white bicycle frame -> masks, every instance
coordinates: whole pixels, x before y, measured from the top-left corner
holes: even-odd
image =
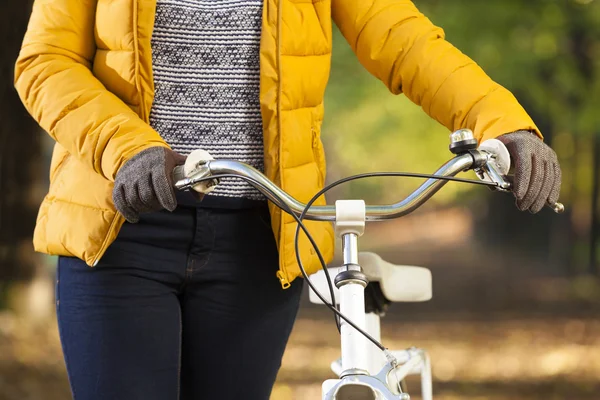
[[[409,213],[419,207],[444,185],[446,181],[430,178],[400,203],[384,206],[366,206],[362,200],[344,200],[336,202],[335,206],[311,206],[304,214],[306,219],[335,222],[336,236],[342,238],[343,256],[343,267],[335,273],[332,268],[326,272],[335,275],[334,301],[339,303],[341,313],[358,327],[380,342],[380,315],[365,312],[365,288],[370,280],[378,280],[386,298],[391,301],[425,301],[431,297],[431,277],[429,271],[419,267],[394,266],[380,260],[370,264],[370,268],[361,268],[359,262],[358,239],[364,232],[365,222],[396,218]],[[341,319],[341,358],[331,363],[332,370],[340,378],[327,380],[322,385],[322,398],[329,400],[407,400],[411,397],[403,391],[401,383],[406,376],[413,374],[421,375],[422,400],[432,400],[432,384],[430,360],[426,352],[417,348],[395,351],[382,351],[357,330]],[[219,174],[247,179],[270,200],[281,208],[298,215],[305,211],[305,206],[278,187],[257,170],[243,163],[225,160],[214,160],[204,151],[200,150],[190,154],[183,168],[177,167],[174,172],[175,187],[180,190],[193,189],[207,194],[217,183]],[[450,150],[457,155],[436,171],[435,176],[448,177],[469,169],[474,169],[481,179],[492,182],[497,190],[506,191],[510,190],[510,183],[504,179],[510,166],[510,157],[504,145],[498,140],[488,140],[475,149],[477,143],[470,130],[459,130],[451,134]],[[321,271],[322,277],[313,274],[309,279],[320,281],[323,296],[327,301],[325,272]],[[559,214],[565,209],[561,203],[548,204]]]
[[[421,391],[423,400],[432,400],[432,382],[430,361],[426,351],[415,348],[389,352],[396,360],[388,361],[384,353],[357,330],[342,319],[341,324],[341,358],[331,364],[332,371],[340,378],[326,380],[322,386],[322,399],[343,399],[346,392],[351,392],[352,399],[409,399],[408,394],[403,392],[400,383],[410,374],[418,374],[421,378]],[[343,263],[344,267],[338,269],[330,268],[327,273],[336,277],[337,290],[334,295],[335,301],[340,307],[340,312],[377,341],[381,341],[380,328],[380,316],[374,312],[366,313],[364,290],[368,282],[360,276],[363,270],[360,266],[358,248],[358,238],[363,234],[365,226],[365,202],[360,200],[341,200],[336,202],[335,233],[342,241]],[[415,286],[419,287],[418,293],[412,293],[411,300],[416,301],[431,299],[431,279],[430,274],[411,275],[420,278],[421,282],[415,282]],[[326,279],[323,270],[309,278],[316,280],[317,288],[325,286]],[[381,276],[382,271],[368,271],[364,277],[369,278],[369,272],[375,277]],[[311,302],[322,303],[318,298],[311,290]],[[386,263],[386,268],[400,269],[404,266],[393,266]],[[339,279],[344,273],[351,273],[347,279]],[[330,293],[320,289],[321,294]]]

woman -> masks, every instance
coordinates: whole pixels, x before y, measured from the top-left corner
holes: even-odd
[[[540,140],[541,134],[514,97],[444,39],[443,31],[433,25],[409,0],[323,1],[259,0],[36,0],[16,68],[15,85],[27,109],[56,141],[51,168],[51,187],[41,206],[34,236],[35,250],[58,256],[57,309],[61,340],[74,399],[268,399],[297,310],[302,285],[293,250],[294,220],[268,204],[256,190],[238,181],[224,181],[215,192],[200,202],[173,192],[171,172],[193,148],[206,148],[217,158],[233,158],[251,163],[299,200],[306,201],[324,184],[325,163],[320,136],[324,94],[330,66],[332,18],[348,41],[363,65],[395,94],[403,93],[449,129],[471,128],[479,140],[500,136],[516,161],[515,193],[519,209],[538,212],[546,201],[557,201],[561,175],[554,152]],[[309,229],[329,262],[333,253],[333,237],[330,225],[308,222]],[[301,241],[301,256],[309,273],[319,269],[318,260],[306,241]]]

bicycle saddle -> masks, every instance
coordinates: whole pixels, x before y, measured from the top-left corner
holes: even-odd
[[[415,266],[395,265],[385,261],[377,254],[370,252],[359,252],[359,262],[363,272],[368,278],[370,282],[378,282],[386,299],[392,302],[418,302],[427,301],[432,298],[432,277],[431,272],[427,268]],[[324,296],[326,300],[331,301],[326,278],[323,269],[309,277],[311,281],[318,291]],[[327,269],[333,283],[337,273],[342,269],[339,266]],[[317,304],[323,304],[311,289],[309,292],[311,302]],[[334,294],[336,298],[336,303],[339,303],[339,290],[334,286]]]

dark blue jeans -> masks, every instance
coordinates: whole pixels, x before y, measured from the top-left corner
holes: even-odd
[[[226,210],[179,207],[174,213],[162,212],[144,215],[138,224],[125,224],[118,237],[95,268],[88,267],[79,259],[64,257],[59,258],[57,286],[57,310],[60,335],[74,400],[131,400],[268,399],[281,363],[283,353],[297,313],[302,287],[302,281],[297,279],[289,289],[283,291],[275,275],[278,265],[278,255],[266,208],[238,210]]]

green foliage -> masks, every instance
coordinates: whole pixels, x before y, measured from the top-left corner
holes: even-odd
[[[534,0],[528,1],[510,0],[478,2],[421,0],[417,2],[423,12],[446,31],[447,39],[475,60],[497,81],[517,93],[518,97],[534,112],[549,120],[554,131],[566,130],[578,132],[596,129],[598,118],[594,109],[600,92],[598,76],[600,48],[600,2],[587,0]]]
[[[382,84],[374,79],[368,79],[357,89],[362,93],[360,98],[334,97],[327,104],[328,110],[335,109],[331,118],[326,119],[324,129],[326,146],[328,150],[329,170],[333,172],[331,178],[335,179],[346,175],[370,171],[391,171],[432,172],[453,155],[448,150],[447,140],[448,130],[429,117],[418,107],[403,96],[392,96]],[[384,179],[369,179],[350,184],[344,195],[363,197],[370,203],[392,202],[416,187],[420,182],[413,179],[386,178]],[[467,190],[468,186],[451,184],[436,197],[434,201],[444,201],[456,195],[459,190]],[[341,86],[340,91],[349,90]]]
[[[512,91],[532,115],[547,138],[551,140],[565,166],[565,176],[577,176],[573,192],[586,195],[591,189],[590,164],[573,161],[575,156],[589,159],[590,146],[581,146],[580,141],[598,130],[599,123],[596,109],[600,94],[598,71],[600,63],[600,1],[584,0],[491,0],[485,1],[459,0],[450,2],[439,0],[420,0],[415,2],[422,12],[445,30],[447,40],[476,61],[492,78]],[[395,170],[430,172],[452,155],[447,150],[447,129],[441,126],[403,96],[392,96],[383,85],[364,70],[341,35],[336,31],[334,37],[334,48],[332,72],[326,98],[327,113],[323,134],[329,161],[330,179],[361,172],[379,170]],[[417,184],[395,179],[386,181],[384,191],[381,180],[352,184],[342,195],[366,196],[373,201],[393,200]],[[478,190],[462,185],[450,184],[436,197],[437,201],[449,201],[465,190]],[[564,190],[569,197],[569,187]]]

